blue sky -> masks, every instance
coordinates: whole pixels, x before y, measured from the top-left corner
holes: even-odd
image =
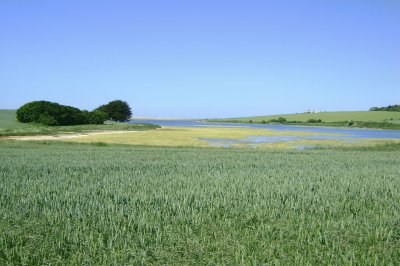
[[[366,110],[370,107],[400,103],[400,0],[388,0],[266,1],[207,0],[197,1],[89,1],[27,1],[1,0],[0,8],[0,109],[14,109],[31,100],[49,100],[90,110],[113,99],[127,100],[136,116],[178,117],[231,117],[302,112],[308,109],[332,111],[341,110]]]

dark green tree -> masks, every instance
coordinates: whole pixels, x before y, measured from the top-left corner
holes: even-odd
[[[106,113],[99,110],[95,110],[91,112],[88,112],[88,118],[89,124],[102,124],[108,119],[108,115]]]
[[[102,124],[108,119],[108,115],[101,111],[96,110],[91,112],[86,111],[82,111],[77,108],[69,106],[61,105],[57,103],[45,101],[34,101],[26,104],[22,106],[18,109],[16,113],[18,121],[24,123],[37,123],[49,126],[63,126],[72,125],[95,124]]]
[[[100,111],[106,113],[108,119],[121,122],[126,121],[130,119],[132,115],[131,109],[127,102],[126,101],[118,100],[114,100],[105,105],[100,106],[95,110]]]
[[[388,105],[390,106],[382,107],[372,107],[368,110],[371,111],[385,111],[400,112],[400,105]]]
[[[276,120],[280,123],[283,123],[287,121],[286,118],[282,117],[280,117]]]
[[[24,123],[40,123],[45,125],[54,126],[76,125],[89,123],[88,122],[82,112],[82,111],[74,107],[61,105],[57,103],[45,101],[34,101],[26,104],[20,107],[16,112],[17,116],[17,120]]]

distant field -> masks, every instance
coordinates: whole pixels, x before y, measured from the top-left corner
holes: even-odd
[[[400,120],[400,112],[374,111],[376,112],[364,111],[353,111],[351,112],[332,112],[310,113],[289,114],[285,114],[265,116],[244,117],[236,118],[222,119],[225,121],[238,121],[249,122],[249,120],[256,122],[268,121],[272,119],[278,119],[279,117],[283,117],[290,121],[297,121],[306,122],[310,119],[320,119],[324,122],[352,121],[379,122],[396,122]]]
[[[25,128],[30,126],[22,123],[19,123],[16,118],[16,110],[10,110],[0,109],[0,129],[17,128]]]

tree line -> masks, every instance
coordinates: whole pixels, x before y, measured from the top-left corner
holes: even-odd
[[[73,125],[96,124],[102,124],[107,120],[119,121],[120,122],[127,121],[132,115],[131,109],[127,102],[120,100],[115,100],[103,105],[102,105],[92,111],[83,110],[70,106],[62,105],[58,103],[46,101],[33,101],[25,104],[18,109],[16,113],[17,119],[19,122],[26,123],[37,123],[49,126],[62,126]]]
[[[400,112],[400,105],[388,105],[390,106],[382,107],[373,107],[368,110],[370,111],[387,111]]]

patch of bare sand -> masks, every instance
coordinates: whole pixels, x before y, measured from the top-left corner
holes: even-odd
[[[20,140],[63,140],[70,139],[78,137],[87,136],[97,135],[110,134],[129,133],[138,132],[136,131],[93,131],[95,132],[75,133],[67,134],[51,135],[47,135],[27,136],[13,136],[5,137],[5,139]]]

